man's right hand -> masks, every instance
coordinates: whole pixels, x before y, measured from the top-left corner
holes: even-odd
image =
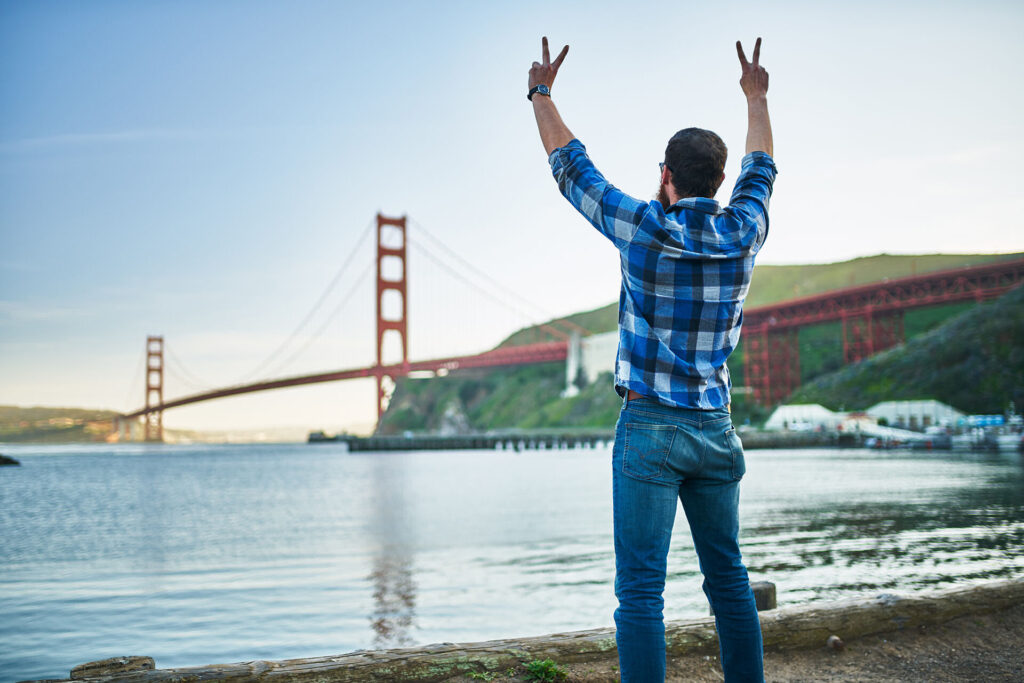
[[[759,58],[761,43],[760,36],[756,41],[753,54],[753,61],[748,63],[740,41],[736,42],[736,47],[742,70],[740,82],[741,88],[748,99],[765,97],[768,88],[769,78],[767,71],[759,64]]]
[[[547,37],[542,37],[542,55],[543,63],[534,61],[529,73],[528,88],[543,84],[551,87],[559,69],[567,54],[569,49],[568,45],[564,46],[560,53],[553,62],[550,59],[548,41]]]
[[[740,84],[747,100],[748,116],[748,128],[746,142],[746,154],[757,151],[773,155],[773,140],[770,120],[768,112],[766,94],[768,87],[768,72],[759,63],[761,40],[760,36],[755,43],[752,62],[747,61],[740,42],[737,40],[736,47],[742,69]]]

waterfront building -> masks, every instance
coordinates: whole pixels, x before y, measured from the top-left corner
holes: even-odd
[[[834,412],[818,404],[794,404],[780,406],[774,411],[765,424],[765,430],[815,431],[823,429],[834,430],[847,419],[848,414]]]
[[[582,337],[576,332],[570,338],[566,366],[566,388],[562,395],[566,397],[574,396],[579,392],[581,379],[587,385],[594,383],[603,373],[614,373],[616,356],[618,347],[618,331],[609,332]]]
[[[904,401],[887,401],[876,404],[867,410],[867,414],[878,420],[884,419],[888,425],[899,426],[913,430],[924,430],[932,426],[954,426],[966,415],[948,405],[936,400],[906,400]]]

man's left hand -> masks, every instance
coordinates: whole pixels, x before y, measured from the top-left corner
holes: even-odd
[[[565,45],[555,60],[551,63],[547,37],[542,37],[542,57],[543,63],[534,61],[529,73],[529,82],[528,87],[532,89],[535,86],[543,84],[551,87],[561,65],[569,50],[569,46]]]

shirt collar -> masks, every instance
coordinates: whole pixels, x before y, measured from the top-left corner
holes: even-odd
[[[670,209],[687,209],[715,215],[722,213],[722,210],[716,200],[702,197],[691,197],[682,199],[671,206]]]

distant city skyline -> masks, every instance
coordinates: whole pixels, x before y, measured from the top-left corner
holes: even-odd
[[[360,239],[377,212],[410,217],[410,350],[414,358],[482,351],[522,325],[611,303],[619,292],[615,250],[564,203],[551,179],[525,96],[527,70],[540,53],[540,36],[572,47],[552,92],[567,122],[611,182],[637,197],[653,198],[665,142],[676,129],[694,124],[719,131],[731,150],[720,201],[726,201],[742,155],[745,113],[733,43],[762,37],[779,173],[762,264],[823,263],[879,253],[979,253],[1024,251],[1024,234],[1016,209],[1024,174],[1017,160],[1024,149],[1023,92],[1016,66],[1024,9],[1014,2],[890,3],[721,3],[709,8],[645,1],[629,14],[615,3],[470,3],[206,2],[0,3],[0,326],[0,404],[135,409],[142,403],[142,384],[133,385],[147,334],[164,334],[176,373],[167,398],[244,379],[288,340],[290,346],[265,370],[287,375],[368,364],[374,357],[371,240]],[[186,429],[345,428],[374,421],[372,381],[300,388],[184,408],[164,415],[167,426]],[[344,262],[352,262],[305,326],[299,326]],[[468,263],[491,278],[467,287]]]

